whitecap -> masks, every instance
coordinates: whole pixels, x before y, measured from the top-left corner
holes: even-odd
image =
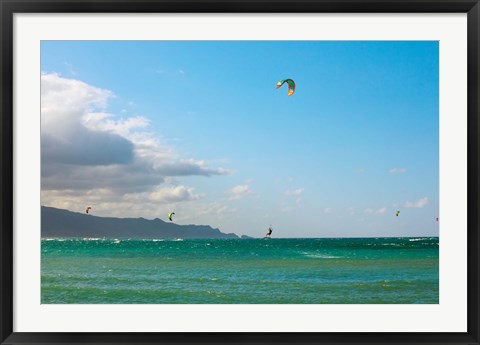
[[[308,257],[310,258],[321,259],[332,259],[343,258],[339,256],[338,256],[322,254],[305,253],[305,252],[301,254],[303,254]]]

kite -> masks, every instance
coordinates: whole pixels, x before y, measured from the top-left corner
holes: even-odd
[[[295,82],[291,79],[283,79],[285,80],[280,80],[276,85],[276,87],[277,89],[281,87],[283,84],[287,83],[288,85],[288,96],[290,96],[294,94],[296,87]]]
[[[172,220],[172,215],[176,214],[174,212],[170,212],[172,213],[169,213],[168,218],[171,222]]]
[[[398,216],[400,212],[401,211],[396,211],[396,216]]]
[[[89,212],[92,208],[91,207],[87,207],[86,209],[86,213],[90,213]]]

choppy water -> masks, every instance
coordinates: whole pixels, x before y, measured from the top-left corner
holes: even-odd
[[[243,303],[275,304],[364,303],[439,303],[439,237],[420,238],[303,239],[165,240],[75,239],[42,239],[41,280],[41,298],[43,304],[99,304],[174,304],[178,303],[195,304],[213,303],[218,304]]]

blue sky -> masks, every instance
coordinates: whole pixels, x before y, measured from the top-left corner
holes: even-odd
[[[438,42],[197,41],[117,41],[47,41],[42,43],[42,204],[82,212],[87,204],[100,216],[165,218],[173,210],[178,224],[209,224],[223,231],[260,237],[272,223],[276,237],[438,236],[438,130]],[[288,98],[286,86],[275,90],[277,80],[293,78],[297,85],[296,93]]]

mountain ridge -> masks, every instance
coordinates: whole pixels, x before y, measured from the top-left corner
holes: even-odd
[[[103,217],[56,208],[45,206],[41,206],[41,237],[77,237],[124,238],[138,239],[189,238],[191,239],[224,238],[228,239],[240,237],[234,233],[224,233],[219,230],[208,225],[181,225],[173,223],[169,223],[157,218],[150,220],[141,217],[137,218],[127,218]]]

